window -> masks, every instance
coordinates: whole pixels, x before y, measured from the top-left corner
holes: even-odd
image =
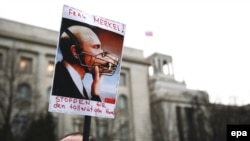
[[[21,57],[19,64],[19,71],[22,73],[32,73],[32,59],[31,58]]]
[[[54,61],[50,61],[48,62],[47,71],[49,76],[52,76],[54,71]]]
[[[108,130],[108,125],[109,125],[107,120],[103,119],[98,119],[97,122],[97,134],[98,138],[105,138],[106,137],[108,133],[107,128]]]
[[[122,95],[120,97],[119,95],[118,104],[119,110],[123,110],[127,109],[127,100],[126,96]]]
[[[83,131],[83,126],[82,119],[80,118],[75,117],[75,119],[74,117],[72,122],[73,126],[73,131],[75,132],[79,132]]]
[[[27,84],[20,84],[18,87],[18,91],[17,95],[18,93],[17,97],[21,99],[29,99],[31,95],[31,90],[29,85]]]
[[[120,137],[121,141],[127,141],[128,139],[128,124],[125,122],[122,126],[121,124],[120,131]]]
[[[27,122],[29,121],[27,115],[18,114],[16,115],[15,116],[13,120],[13,126],[12,130],[14,135],[14,137],[19,138],[21,138],[23,136],[24,132],[27,127]]]
[[[163,63],[163,73],[167,75],[169,75],[170,74],[169,69],[169,63],[168,65],[167,61],[164,60]]]
[[[120,76],[119,85],[122,86],[126,86],[126,77],[125,73],[121,73]]]
[[[4,68],[3,67],[3,55],[4,54],[0,53],[0,69]]]

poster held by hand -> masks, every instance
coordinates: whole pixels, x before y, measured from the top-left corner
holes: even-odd
[[[84,126],[84,141],[88,141],[89,132],[90,130],[91,116],[109,118],[115,118],[115,107],[121,67],[122,59],[123,44],[125,32],[125,24],[102,17],[88,14],[76,8],[64,5],[62,14],[61,25],[58,38],[55,61],[55,66],[49,105],[49,111],[68,114],[85,115]]]

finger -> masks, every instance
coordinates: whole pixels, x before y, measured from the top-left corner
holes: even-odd
[[[99,67],[97,66],[95,66],[94,74],[94,78],[97,82],[99,79],[99,74],[100,76],[99,71]]]
[[[102,81],[103,77],[103,76],[100,72],[99,75],[100,73],[99,77],[99,81]]]

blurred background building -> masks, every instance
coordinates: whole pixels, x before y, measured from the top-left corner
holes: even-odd
[[[175,80],[173,60],[171,56],[165,54],[155,53],[146,58],[143,55],[143,51],[124,46],[122,62],[122,67],[117,99],[118,97],[115,119],[109,119],[93,117],[91,125],[91,135],[92,135],[103,141],[178,141],[186,141],[211,140],[213,136],[212,128],[210,121],[211,113],[209,111],[210,104],[208,94],[204,91],[188,89],[184,81],[182,82]],[[14,138],[22,139],[30,125],[43,115],[51,114],[47,112],[54,68],[54,61],[58,36],[58,32],[42,28],[11,21],[4,19],[0,19],[0,73],[1,77],[0,81],[1,113],[0,120],[1,136],[8,134]],[[45,125],[52,128],[56,138],[72,132],[83,131],[84,116],[73,115],[56,113],[52,113],[52,121],[56,126],[49,126],[50,123],[46,122]]]

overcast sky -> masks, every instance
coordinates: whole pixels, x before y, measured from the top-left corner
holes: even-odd
[[[49,1],[43,0],[39,1],[29,0],[2,0],[0,7],[0,17],[9,19],[33,25],[59,31],[62,13],[63,4],[65,4],[80,9],[86,13],[100,16],[126,24],[126,32],[124,45],[130,47],[143,50],[146,57],[155,52],[164,53],[173,57],[175,76],[177,80],[185,80],[188,88],[193,89],[206,90],[209,94],[212,102],[218,102],[234,104],[235,100],[238,104],[245,104],[250,103],[250,50],[250,14],[250,4],[249,0],[136,0],[127,0],[125,1],[119,0],[60,0]],[[145,31],[153,31],[153,37],[145,37]]]

